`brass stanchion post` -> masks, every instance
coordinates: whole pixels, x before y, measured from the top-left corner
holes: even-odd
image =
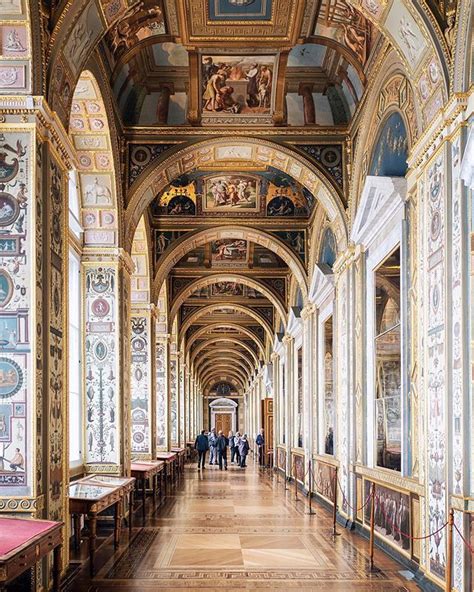
[[[450,509],[448,521],[448,529],[447,552],[446,577],[446,584],[445,588],[446,592],[451,592],[452,575],[453,553],[453,537],[454,515],[454,510]]]
[[[333,535],[335,536],[338,534],[336,530],[337,518],[337,490],[338,482],[337,477],[338,473],[338,469],[339,468],[335,467],[335,473],[334,480],[335,482],[333,500]]]
[[[294,458],[293,463],[294,484],[295,488],[295,500],[296,502],[298,498],[297,485],[297,479],[296,462],[296,458]]]
[[[370,537],[369,548],[370,560],[371,570],[374,566],[374,534],[375,520],[374,522],[375,514],[375,483],[372,483],[371,501],[370,522]]]

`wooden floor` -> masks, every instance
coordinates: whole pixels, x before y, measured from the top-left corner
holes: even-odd
[[[221,590],[290,590],[390,592],[420,590],[402,575],[403,568],[380,551],[376,551],[376,566],[381,570],[372,574],[367,559],[368,543],[358,535],[339,528],[342,536],[332,537],[331,513],[319,506],[314,505],[315,515],[309,516],[305,498],[301,497],[295,502],[293,488],[286,491],[282,480],[260,471],[251,464],[246,470],[231,466],[227,472],[209,466],[201,473],[189,464],[182,481],[155,512],[150,501],[145,527],[141,527],[141,511],[136,512],[136,525],[131,538],[124,531],[120,548],[114,551],[110,534],[103,537],[97,559],[97,575],[92,581],[87,577],[86,543],[80,553],[85,561],[77,562],[66,590],[77,592],[92,591],[110,592],[159,590],[163,591],[182,590],[206,592]]]

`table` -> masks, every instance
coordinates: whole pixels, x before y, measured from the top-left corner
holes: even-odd
[[[191,441],[191,440],[186,442],[187,453],[189,461],[194,459],[196,455],[196,451],[194,447],[195,445],[195,441]]]
[[[165,472],[166,476],[174,483],[175,477],[175,466],[178,458],[176,452],[158,452],[156,456],[158,460],[161,460],[165,462]]]
[[[176,453],[178,457],[178,469],[181,474],[185,473],[184,472],[185,463],[186,455],[186,450],[185,448],[181,448],[175,447],[177,448],[171,448],[171,452]]]
[[[94,566],[97,523],[97,515],[108,508],[114,506],[115,512],[114,545],[118,546],[120,535],[120,505],[122,497],[120,487],[116,487],[77,482],[69,485],[69,512],[73,516],[74,526],[74,540],[77,549],[80,544],[80,519],[81,515],[87,515],[89,523],[89,543],[90,575],[94,576]]]
[[[149,482],[153,492],[153,501],[156,505],[156,497],[157,483],[158,475],[160,478],[160,499],[162,495],[162,481],[161,474],[165,468],[165,463],[162,461],[135,461],[131,463],[131,474],[137,481],[141,483],[143,503],[142,508],[142,515],[143,521],[145,521],[146,511],[145,513],[146,493],[146,483]]]
[[[6,591],[6,585],[28,569],[34,568],[35,564],[53,550],[53,592],[59,592],[61,565],[61,553],[63,541],[63,522],[55,522],[43,520],[2,517],[0,521],[0,531],[1,535],[0,542],[0,591]]]
[[[109,475],[92,474],[81,479],[76,482],[81,483],[110,487],[120,487],[121,501],[120,514],[119,518],[120,524],[125,514],[124,507],[125,499],[128,495],[129,505],[128,521],[129,533],[130,535],[132,531],[133,513],[133,504],[135,485],[136,481],[135,477],[129,477]]]

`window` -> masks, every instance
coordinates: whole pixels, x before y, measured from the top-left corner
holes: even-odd
[[[77,466],[82,464],[82,407],[81,386],[82,380],[81,347],[81,272],[80,259],[74,251],[70,249],[69,256],[69,288],[68,292],[69,316],[69,431],[69,460],[70,466]]]
[[[298,432],[298,436],[297,447],[303,447],[303,378],[302,365],[302,348],[300,347],[297,351],[297,410]]]
[[[402,362],[401,349],[400,296],[400,249],[399,247],[375,269],[375,338],[374,351],[375,359],[376,449],[377,457],[376,461],[378,466],[401,471],[401,438],[402,424],[401,401],[401,366]]]
[[[333,331],[333,318],[331,315],[324,323],[324,345],[323,358],[324,362],[323,401],[323,422],[324,444],[324,452],[330,455],[334,455],[334,437],[335,415],[334,377],[334,354]]]

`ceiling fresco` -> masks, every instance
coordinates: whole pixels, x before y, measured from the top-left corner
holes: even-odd
[[[265,21],[270,22],[272,18],[272,10],[273,4],[272,0],[208,0],[209,4],[209,10],[208,15],[209,21]]]

